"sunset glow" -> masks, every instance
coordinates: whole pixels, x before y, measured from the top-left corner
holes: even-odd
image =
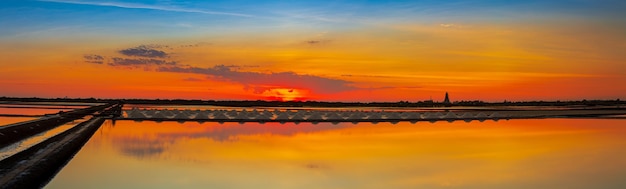
[[[290,101],[305,101],[308,97],[305,90],[297,89],[296,89],[274,88],[276,89],[270,89],[267,90],[262,94],[266,95],[266,99],[269,100]]]
[[[171,1],[29,0],[9,0],[0,6],[0,96],[22,97],[151,98],[234,100],[327,101],[407,101],[440,100],[447,90],[453,100],[566,100],[626,98],[626,21],[626,2],[614,0],[588,1],[444,1],[301,1],[295,2],[273,1]]]

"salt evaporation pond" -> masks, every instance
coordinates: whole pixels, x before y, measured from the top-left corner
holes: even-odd
[[[15,123],[38,119],[42,117],[46,114],[55,114],[61,111],[65,112],[74,110],[79,109],[87,108],[92,105],[99,105],[102,103],[88,103],[66,102],[57,102],[59,103],[51,102],[0,102],[0,127]]]
[[[626,187],[626,157],[626,119],[520,119],[516,120],[456,122],[379,123],[341,123],[337,124],[325,123],[314,124],[310,123],[233,123],[163,122],[107,121],[57,176],[45,188],[360,188],[622,188]]]

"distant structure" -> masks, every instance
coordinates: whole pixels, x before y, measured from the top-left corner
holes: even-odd
[[[443,103],[445,106],[451,106],[451,101],[450,103],[448,92],[447,93],[446,91],[445,96]]]

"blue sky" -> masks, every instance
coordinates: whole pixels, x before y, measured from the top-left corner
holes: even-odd
[[[240,29],[247,28],[279,28],[287,26],[308,27],[358,27],[369,24],[383,22],[408,22],[425,23],[454,22],[458,23],[491,21],[505,23],[523,18],[540,20],[558,17],[581,17],[598,21],[608,22],[613,21],[624,24],[619,17],[624,15],[623,11],[626,7],[624,1],[587,1],[583,0],[563,1],[483,1],[479,0],[469,1],[267,1],[128,1],[92,0],[50,0],[43,1],[21,0],[11,0],[0,5],[0,23],[4,26],[0,33],[4,35],[65,27],[74,27],[85,32],[114,32],[118,31],[139,32],[150,30],[155,32],[188,31],[197,26],[203,30],[208,27],[225,29],[232,28]]]

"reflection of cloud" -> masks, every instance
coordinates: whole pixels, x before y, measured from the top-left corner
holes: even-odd
[[[350,82],[343,80],[320,77],[321,76],[305,75],[301,75],[291,72],[268,73],[248,72],[233,70],[231,66],[218,65],[211,68],[187,67],[179,67],[175,66],[171,67],[159,67],[157,71],[166,72],[188,73],[203,74],[215,78],[239,83],[244,85],[248,88],[254,89],[255,93],[262,93],[273,88],[279,87],[284,88],[307,88],[320,93],[335,93],[354,89],[354,87],[350,86]]]
[[[305,168],[312,169],[329,169],[329,167],[327,165],[315,163],[309,163],[305,165]]]
[[[167,53],[163,51],[157,50],[145,45],[141,45],[141,46],[125,49],[119,51],[119,53],[128,56],[146,57],[150,58],[165,58],[167,57]]]
[[[103,64],[104,62],[104,57],[100,55],[90,54],[88,54],[83,56],[85,60],[86,63]]]
[[[251,135],[256,135],[267,134],[285,136],[293,136],[298,134],[318,132],[328,130],[342,129],[349,126],[349,124],[341,124],[335,125],[331,123],[320,123],[316,125],[311,123],[301,123],[297,125],[293,125],[292,123],[283,125],[278,123],[256,124],[223,123],[225,124],[218,127],[212,127],[208,130],[204,132],[190,133],[162,133],[158,134],[158,138],[168,138],[174,140],[180,138],[208,138],[217,141],[221,141],[221,142],[237,140],[240,136]]]
[[[134,127],[132,132],[140,132],[140,135],[116,135],[112,139],[113,145],[124,155],[140,158],[147,158],[159,155],[166,151],[169,145],[175,144],[178,140],[189,139],[202,139],[206,138],[214,141],[223,142],[235,141],[242,136],[261,135],[267,134],[283,136],[292,136],[300,134],[319,132],[329,130],[343,129],[353,125],[347,124],[341,124],[335,125],[331,123],[321,123],[317,124],[307,123],[301,123],[297,125],[290,123],[285,124],[273,123],[260,124],[250,123],[243,124],[235,123],[226,123],[222,124],[214,123],[208,123],[202,124],[190,122],[181,125],[176,124],[179,129],[169,130],[172,125],[167,125],[170,123],[158,123],[145,121],[144,124],[151,124],[150,127]],[[310,164],[312,168],[325,168],[327,167],[319,164]],[[116,127],[111,127],[114,129],[123,129]],[[134,123],[129,120],[128,123]],[[126,125],[131,126],[132,124]]]
[[[131,137],[129,138],[116,138],[112,141],[119,147],[120,152],[126,155],[141,158],[145,158],[158,155],[165,151],[166,142],[167,143],[172,141],[165,141],[153,138],[137,138]]]

